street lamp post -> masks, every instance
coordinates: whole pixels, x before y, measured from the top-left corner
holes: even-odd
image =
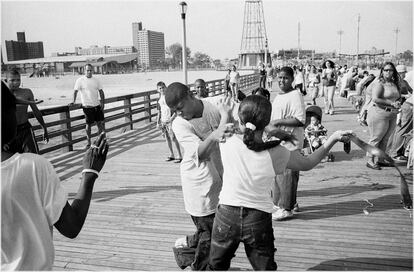
[[[395,58],[397,61],[397,52],[398,38],[398,34],[400,31],[400,30],[398,27],[393,30],[394,31],[396,35],[395,46]]]
[[[180,5],[181,17],[183,21],[183,36],[182,55],[182,63],[184,78],[184,84],[188,85],[187,84],[187,69],[186,50],[186,30],[185,19],[187,7],[187,4],[184,2],[182,2],[178,5]]]
[[[339,52],[338,54],[340,60],[341,50],[341,44],[342,40],[341,38],[344,33],[345,32],[341,29],[338,31],[337,32],[339,36]]]
[[[359,32],[360,28],[360,14],[358,14],[357,25],[357,50],[356,55],[357,63],[358,65],[359,53],[359,34],[360,30]]]

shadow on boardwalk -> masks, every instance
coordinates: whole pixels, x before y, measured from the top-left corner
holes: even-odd
[[[344,259],[339,259],[328,261],[321,263],[316,266],[310,268],[307,270],[314,270],[319,271],[323,270],[338,271],[349,271],[372,270],[386,270],[390,271],[401,270],[412,270],[412,259],[408,258],[404,259],[400,258],[346,258]],[[366,265],[367,263],[373,265]]]

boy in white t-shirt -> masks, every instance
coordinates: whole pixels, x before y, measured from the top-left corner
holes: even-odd
[[[292,68],[288,67],[282,67],[278,77],[278,83],[282,92],[276,96],[272,104],[271,124],[293,134],[298,141],[296,149],[302,149],[304,137],[304,125],[306,117],[304,100],[302,95],[297,89],[293,89],[292,84],[294,80],[294,72]],[[293,216],[293,211],[298,206],[296,202],[296,196],[299,177],[299,171],[288,169],[283,173],[277,176],[275,181],[275,185],[273,191],[274,202],[276,211],[273,215],[273,219],[278,220],[283,220]]]
[[[3,89],[2,85],[2,93],[1,120],[2,126],[1,135],[2,139],[1,178],[1,205],[2,209],[1,222],[1,270],[52,270],[54,258],[54,250],[52,234],[53,226],[63,235],[69,238],[75,238],[81,230],[87,215],[91,199],[94,183],[105,162],[108,149],[103,133],[95,142],[95,146],[87,151],[83,160],[84,167],[81,184],[75,198],[70,205],[67,200],[67,196],[53,167],[48,160],[36,154],[28,153],[19,154],[9,150],[7,145],[16,135],[16,100],[7,88]]]
[[[74,93],[73,102],[68,105],[70,106],[75,104],[78,91],[80,93],[82,106],[86,121],[86,127],[85,127],[87,138],[87,142],[86,149],[90,148],[91,142],[91,128],[94,123],[98,124],[97,125],[99,134],[104,133],[104,113],[103,113],[105,102],[104,103],[105,98],[100,81],[96,78],[92,76],[93,72],[93,68],[91,64],[85,64],[85,75],[77,79],[75,83],[74,89]]]
[[[167,104],[177,115],[172,124],[172,128],[184,152],[180,168],[182,186],[185,208],[190,215],[197,229],[196,233],[177,240],[173,249],[176,257],[177,263],[181,269],[191,265],[192,270],[205,270],[208,264],[211,236],[211,230],[218,201],[218,196],[221,189],[223,169],[218,145],[218,141],[224,137],[227,129],[225,125],[229,117],[230,107],[222,105],[218,108],[208,102],[195,98],[187,86],[177,82],[169,85],[165,93],[165,99]]]

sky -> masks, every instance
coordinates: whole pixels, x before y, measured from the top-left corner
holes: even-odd
[[[17,40],[16,32],[25,31],[27,42],[43,41],[45,57],[49,56],[54,52],[73,52],[76,46],[86,48],[92,45],[105,46],[132,46],[132,22],[142,22],[144,28],[165,33],[165,47],[175,43],[181,43],[183,30],[179,3],[183,0],[154,0],[150,1],[138,0],[99,1],[95,0],[79,1],[31,1],[1,0],[1,43],[4,50],[4,40]],[[338,51],[340,45],[338,31],[343,29],[341,53],[355,54],[357,49],[357,20],[360,13],[360,24],[359,49],[360,53],[373,47],[395,54],[397,38],[397,51],[413,50],[413,1],[314,1],[262,0],[266,30],[270,52],[298,47],[298,23],[300,23],[300,45],[302,49],[311,49],[319,52]],[[245,0],[186,0],[187,5],[186,28],[187,45],[192,53],[199,52],[205,53],[215,59],[236,58],[240,51],[242,37]],[[397,37],[395,32],[396,27],[400,30]]]

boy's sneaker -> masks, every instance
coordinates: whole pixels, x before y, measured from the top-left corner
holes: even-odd
[[[191,267],[191,265],[194,261],[195,255],[195,248],[181,247],[183,248],[172,247],[177,266],[183,270],[187,267]]]
[[[281,209],[279,206],[273,205],[272,212],[273,213]]]
[[[279,221],[294,217],[293,216],[293,213],[294,212],[283,209],[279,209],[279,210],[273,213],[272,214],[272,219],[278,221]]]
[[[295,203],[293,210],[293,212],[300,212],[299,206],[298,203]]]
[[[175,242],[175,248],[179,248],[188,247],[187,240],[187,238],[185,237],[181,237],[183,238],[178,238]]]

